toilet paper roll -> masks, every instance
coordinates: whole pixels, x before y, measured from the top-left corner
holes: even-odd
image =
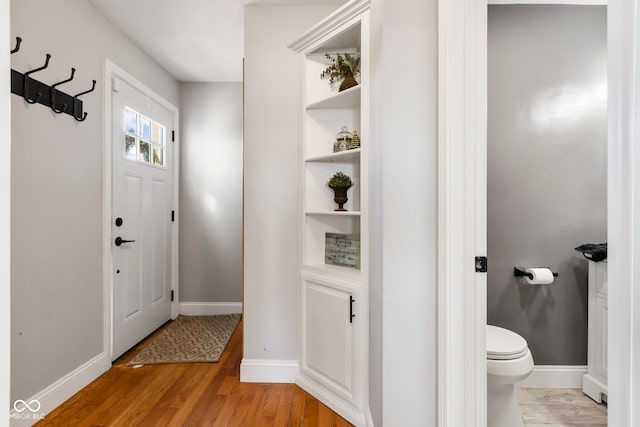
[[[530,274],[534,277],[530,278],[526,275],[526,280],[528,284],[535,285],[545,285],[553,283],[554,279],[553,272],[548,268],[527,268],[526,273]]]

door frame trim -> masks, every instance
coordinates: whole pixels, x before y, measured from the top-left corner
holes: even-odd
[[[112,206],[112,99],[112,78],[116,77],[130,85],[154,101],[171,111],[174,117],[173,129],[175,133],[175,141],[173,141],[173,157],[174,161],[173,178],[173,205],[176,212],[176,221],[172,224],[171,247],[171,288],[174,292],[174,300],[171,304],[171,319],[175,319],[179,313],[179,208],[179,167],[180,163],[179,152],[179,109],[171,103],[108,59],[105,58],[103,94],[104,104],[103,141],[103,275],[104,325],[103,332],[104,348],[110,364],[113,351],[113,328],[112,324],[113,318],[113,278],[112,269],[113,263],[111,245],[112,232],[111,228]]]
[[[486,273],[475,273],[474,256],[486,256],[486,190],[487,62],[487,0],[438,0],[438,269],[437,278],[438,312],[437,340],[438,346],[438,426],[486,426],[486,349],[485,345],[486,305]]]
[[[439,123],[438,146],[439,151],[438,296],[438,426],[486,426],[486,417],[467,418],[480,411],[486,399],[486,388],[480,387],[478,381],[486,372],[484,343],[472,331],[485,325],[476,321],[478,313],[470,315],[464,310],[479,303],[476,282],[463,274],[471,260],[466,258],[464,247],[471,247],[477,235],[477,222],[464,222],[465,215],[450,203],[465,197],[471,204],[476,198],[477,187],[467,185],[464,168],[456,167],[455,162],[481,161],[487,154],[470,143],[486,137],[486,133],[469,133],[466,124],[470,117],[479,117],[486,108],[487,96],[483,89],[468,83],[478,78],[486,79],[486,63],[486,26],[487,0],[439,0]],[[634,146],[640,139],[635,117],[640,109],[640,79],[631,70],[640,68],[640,58],[632,52],[638,52],[639,42],[630,36],[640,23],[639,0],[624,0],[607,4],[608,98],[608,237],[610,243],[609,280],[617,285],[610,288],[609,351],[609,421],[611,425],[633,425],[639,419],[640,389],[640,363],[635,355],[640,347],[640,327],[640,316],[635,314],[640,306],[640,264],[638,260],[640,241],[631,231],[640,218],[640,203],[633,197],[640,187],[640,156]],[[541,0],[528,3],[551,4],[577,4],[576,2],[557,0]],[[476,351],[475,363],[460,355]],[[477,44],[468,34],[476,35]],[[456,232],[466,226],[466,232]]]

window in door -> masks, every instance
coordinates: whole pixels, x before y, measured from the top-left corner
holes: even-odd
[[[164,168],[166,163],[165,154],[165,146],[166,128],[161,124],[140,114],[136,111],[128,107],[124,109],[125,118],[124,122],[125,126],[124,157],[129,160],[157,166]]]

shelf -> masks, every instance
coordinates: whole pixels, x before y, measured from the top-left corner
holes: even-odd
[[[326,274],[347,276],[352,278],[352,280],[360,278],[361,272],[360,270],[352,268],[337,266],[326,264],[303,264],[302,269],[304,271],[317,274]]]
[[[355,149],[337,152],[326,155],[310,157],[305,160],[305,162],[343,162],[347,163],[358,159],[361,152],[360,148]]]
[[[315,212],[305,212],[306,217],[307,216],[331,216],[338,217],[342,216],[349,217],[360,217],[361,214],[360,211],[317,211]]]
[[[329,97],[305,106],[307,110],[324,109],[349,108],[359,107],[361,98],[361,85],[359,85],[335,94]]]

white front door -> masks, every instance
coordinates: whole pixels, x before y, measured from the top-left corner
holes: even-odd
[[[144,95],[128,84],[114,77],[112,109],[112,152],[113,182],[111,227],[112,231],[113,305],[113,327],[112,360],[120,356],[168,320],[171,314],[171,232],[173,189],[173,158],[172,129],[174,121],[174,113]]]

